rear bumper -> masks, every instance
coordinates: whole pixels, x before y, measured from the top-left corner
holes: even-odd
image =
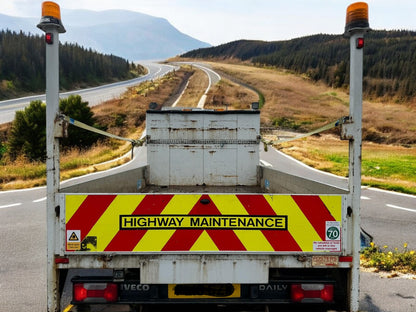
[[[328,270],[296,270],[272,272],[271,276],[276,275],[283,275],[278,279],[274,278],[267,283],[261,284],[143,284],[139,279],[128,279],[121,281],[114,281],[113,277],[98,278],[94,276],[79,276],[72,278],[72,284],[83,283],[113,283],[117,284],[118,294],[115,304],[128,304],[132,305],[143,304],[205,304],[228,305],[250,304],[313,307],[333,309],[345,309],[347,300],[346,276],[347,272],[342,272],[332,269],[330,273]],[[328,301],[328,297],[319,298],[319,294],[314,297],[299,301],[293,299],[293,285],[331,285],[333,292],[332,296]],[[84,303],[73,300],[72,304],[78,305],[89,304],[101,304],[103,300],[88,300]]]

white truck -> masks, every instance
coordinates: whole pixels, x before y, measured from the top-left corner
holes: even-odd
[[[147,155],[148,164],[139,168],[63,188],[58,192],[60,212],[56,228],[59,238],[56,253],[61,274],[69,269],[107,269],[73,277],[73,304],[113,303],[134,305],[155,303],[278,304],[310,305],[344,310],[349,306],[353,256],[352,245],[354,234],[349,214],[351,195],[348,191],[283,173],[271,168],[259,165],[260,112],[256,110],[232,111],[188,110],[148,110],[146,115]]]
[[[359,283],[361,154],[362,76],[363,35],[368,29],[368,9],[365,3],[356,3],[348,7],[345,34],[350,37],[351,49],[350,76],[350,115],[342,126],[342,138],[350,141],[349,187],[345,190],[263,166],[259,163],[260,133],[260,114],[259,110],[220,111],[192,109],[180,110],[148,110],[146,116],[147,165],[62,188],[59,182],[59,138],[62,134],[57,108],[58,97],[57,76],[57,45],[59,32],[65,31],[60,21],[59,5],[47,1],[46,6],[39,27],[57,39],[47,45],[47,140],[48,296],[48,311],[58,311],[66,278],[76,270],[77,276],[71,276],[72,290],[72,304],[81,308],[96,304],[130,305],[134,309],[155,304],[171,304],[262,305],[268,307],[353,311],[358,311]]]

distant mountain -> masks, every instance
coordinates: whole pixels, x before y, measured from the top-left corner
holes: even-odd
[[[210,46],[209,44],[193,38],[181,32],[171,25],[167,20],[136,12],[121,10],[93,11],[82,10],[63,10],[61,15],[63,24],[68,32],[60,35],[60,42],[76,43],[81,46],[103,53],[116,55],[131,60],[129,61],[163,59],[181,54],[191,50]],[[0,14],[0,29],[18,31],[35,34],[43,34],[36,26],[40,18],[28,18],[14,17]]]
[[[284,41],[269,42],[250,40],[240,40],[214,47],[197,49],[182,55],[183,57],[213,59],[239,59],[243,61],[249,61],[257,65],[278,67],[301,73],[316,81],[321,80],[333,87],[348,87],[349,77],[349,41],[340,35],[329,35],[320,34]],[[399,100],[407,100],[416,96],[416,31],[386,31],[372,31],[366,34],[364,53],[364,91],[367,97],[382,97],[395,98]]]

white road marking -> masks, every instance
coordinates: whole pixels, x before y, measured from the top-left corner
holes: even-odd
[[[33,203],[36,203],[41,202],[46,200],[46,197],[41,198],[36,200],[33,200]]]
[[[365,196],[361,196],[361,199],[366,200],[370,200],[371,198]]]
[[[416,210],[414,209],[407,208],[394,205],[390,204],[386,204],[386,206],[392,208],[396,209],[403,210],[411,212],[415,212],[416,214]]]
[[[0,209],[13,207],[22,205],[22,203],[14,203],[16,204],[12,204],[0,206]]]

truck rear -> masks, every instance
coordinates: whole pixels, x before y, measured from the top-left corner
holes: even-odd
[[[344,35],[350,39],[350,112],[342,127],[341,137],[349,141],[349,184],[346,190],[267,167],[259,165],[260,119],[259,110],[233,111],[185,110],[148,111],[146,118],[147,164],[119,172],[112,171],[85,182],[62,187],[59,180],[59,138],[64,136],[65,128],[58,111],[59,90],[58,35],[65,31],[60,20],[59,5],[48,1],[43,4],[42,18],[38,27],[57,40],[46,44],[47,160],[47,282],[48,312],[58,312],[66,279],[71,281],[71,300],[80,310],[94,304],[130,305],[135,310],[155,304],[186,304],[247,305],[309,310],[313,308],[358,311],[359,286],[361,152],[362,82],[364,33],[369,31],[367,3],[359,2],[348,6]]]
[[[208,303],[226,305],[243,304],[318,307],[324,309],[348,310],[352,284],[352,224],[349,219],[349,191],[278,171],[272,168],[259,165],[260,111],[163,110],[146,112],[147,165],[130,170],[60,189],[59,199],[61,216],[55,228],[60,239],[56,252],[56,265],[63,275],[75,268],[78,275],[72,277],[72,303],[81,306],[93,304],[126,304],[131,305]]]

